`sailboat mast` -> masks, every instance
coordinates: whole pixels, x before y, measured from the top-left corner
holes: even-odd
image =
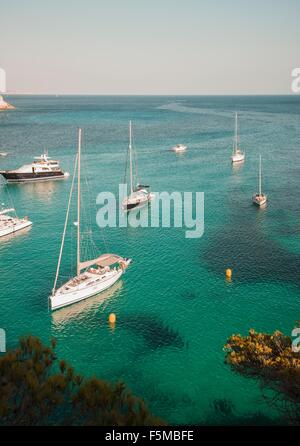
[[[262,195],[262,191],[261,172],[262,174],[261,169],[261,155],[260,155],[259,170],[259,195]]]
[[[80,176],[81,168],[81,135],[82,131],[80,127],[79,129],[78,134],[78,181],[77,202],[77,253],[77,276],[80,275],[80,208],[81,202],[80,204],[81,196],[80,185],[81,180]]]
[[[68,203],[66,217],[64,227],[61,244],[59,256],[56,273],[54,284],[52,291],[52,295],[54,295],[56,290],[56,287],[60,269],[61,262],[63,251],[68,221],[71,202],[73,192],[74,184],[76,173],[78,159],[78,155],[77,153],[75,160],[74,170],[71,187],[70,190]]]
[[[130,192],[132,195],[133,191],[133,177],[132,160],[132,129],[131,120],[129,123],[129,149],[130,167]]]
[[[235,117],[235,142],[234,153],[236,154],[238,147],[238,117],[236,112]]]

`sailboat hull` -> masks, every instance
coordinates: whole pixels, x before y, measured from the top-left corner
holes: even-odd
[[[144,206],[152,200],[150,199],[152,198],[148,197],[145,199],[140,200],[133,202],[128,202],[123,204],[123,209],[124,211],[128,211],[132,210],[136,208],[140,208],[140,207]]]
[[[15,222],[17,223],[10,223],[10,222],[6,225],[4,226],[0,224],[0,237],[6,236],[10,234],[12,234],[16,232],[26,228],[32,225],[32,222],[28,220],[19,220]]]
[[[134,192],[133,196],[128,197],[122,202],[122,207],[124,211],[129,211],[136,208],[139,208],[145,205],[154,199],[155,195],[155,194],[148,192],[150,193],[144,194],[137,194],[136,196]]]
[[[121,269],[114,270],[107,274],[103,279],[98,282],[94,281],[88,286],[80,286],[75,287],[70,291],[65,291],[65,285],[57,290],[54,295],[50,296],[51,309],[56,310],[86,299],[100,293],[105,290],[111,287],[122,275],[124,271],[120,268]]]
[[[233,156],[232,154],[231,160],[233,164],[237,163],[241,163],[244,162],[245,158],[245,155],[243,154],[234,154]]]
[[[32,173],[22,173],[10,171],[1,171],[0,174],[5,178],[8,183],[34,182],[39,181],[55,180],[59,179],[63,179],[67,177],[62,171],[44,172]]]
[[[266,204],[267,200],[267,196],[263,194],[259,195],[260,194],[255,194],[254,196],[253,194],[252,200],[253,204],[257,205],[258,206],[262,206]]]

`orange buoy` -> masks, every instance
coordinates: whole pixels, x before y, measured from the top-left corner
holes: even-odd
[[[111,324],[115,324],[116,320],[116,315],[113,313],[112,312],[109,316],[109,323]]]
[[[230,279],[232,276],[232,271],[229,267],[227,270],[226,268],[226,278]]]

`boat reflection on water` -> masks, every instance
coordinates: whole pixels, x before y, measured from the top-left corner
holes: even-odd
[[[232,171],[233,173],[237,173],[241,171],[243,169],[244,165],[244,163],[232,163],[231,165]]]
[[[233,185],[240,188],[244,180],[243,171],[244,163],[232,163],[231,165],[232,177],[231,175]]]
[[[260,210],[265,210],[267,207],[267,202],[264,203],[259,206],[257,206],[257,209]]]
[[[9,185],[10,189],[14,188],[18,188],[18,194],[26,196],[26,199],[31,198],[37,198],[44,202],[50,202],[53,194],[61,182],[53,180],[46,181],[40,182],[33,183],[35,182],[23,183],[13,183]]]
[[[95,296],[71,305],[60,309],[52,313],[52,320],[54,324],[57,328],[71,321],[75,318],[77,320],[84,317],[89,313],[93,312],[95,313],[99,308],[100,305],[104,311],[106,304],[113,298],[117,297],[123,285],[123,281],[118,281],[112,286],[108,289]]]

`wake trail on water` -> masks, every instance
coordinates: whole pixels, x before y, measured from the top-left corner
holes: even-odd
[[[231,120],[233,115],[233,110],[214,110],[205,108],[201,108],[183,105],[175,102],[173,103],[168,103],[157,107],[158,110],[167,110],[182,113],[189,113],[205,115],[211,115],[211,116],[227,118]],[[240,110],[237,103],[236,111],[241,114],[245,118],[251,120],[260,121],[266,123],[274,123],[274,120],[282,121],[282,118],[286,118],[286,114],[274,112],[275,113],[267,113],[264,111],[248,111]],[[289,113],[289,119],[292,120],[293,118],[298,120],[300,116],[296,113]],[[294,124],[291,120],[289,124]]]

